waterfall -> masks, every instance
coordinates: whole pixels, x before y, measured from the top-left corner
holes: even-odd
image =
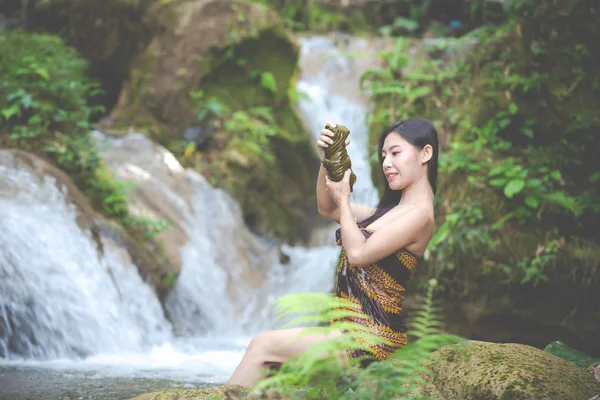
[[[169,340],[170,330],[159,303],[150,289],[141,279],[134,265],[121,265],[111,252],[99,259],[94,242],[75,222],[76,213],[65,201],[64,193],[57,188],[53,179],[48,178],[41,182],[26,171],[0,166],[0,327],[0,356],[13,358],[17,355],[35,359],[54,359],[68,357],[78,357],[101,353],[141,352],[149,350],[147,343]]]
[[[351,99],[339,93],[347,85],[353,85],[358,87],[358,80],[361,71],[355,68],[352,58],[346,55],[339,49],[331,38],[323,37],[302,39],[301,56],[300,64],[305,65],[307,70],[298,81],[297,89],[308,96],[299,103],[300,110],[316,141],[324,127],[325,122],[329,121],[347,126],[351,132],[349,138],[352,144],[346,148],[352,162],[352,168],[357,176],[357,181],[354,187],[354,201],[361,204],[375,206],[378,201],[378,194],[373,184],[370,176],[369,157],[367,144],[368,140],[368,131],[366,123],[367,107],[358,99]],[[320,62],[316,73],[312,73],[309,62],[316,57]],[[355,45],[366,49],[370,42],[365,39],[356,38]],[[350,87],[351,93],[356,90]]]
[[[159,370],[162,377],[221,382],[234,371],[252,334],[280,326],[271,313],[272,301],[281,295],[299,292],[327,292],[332,289],[335,265],[339,252],[333,240],[335,225],[326,229],[326,240],[316,247],[283,246],[282,251],[290,257],[290,262],[282,266],[275,243],[255,235],[245,227],[239,206],[227,193],[210,185],[201,174],[182,168],[171,153],[137,133],[112,139],[95,132],[105,160],[118,177],[147,187],[152,196],[160,197],[176,212],[188,241],[180,250],[182,269],[175,286],[166,300],[167,321],[156,297],[140,276],[135,265],[124,265],[121,259],[109,250],[98,257],[93,240],[76,224],[76,211],[65,203],[65,195],[50,178],[40,181],[23,170],[0,169],[0,341],[0,364],[23,357],[35,365],[43,365],[44,360],[63,360],[71,368],[111,368],[106,374],[138,374],[142,371]],[[341,53],[331,38],[314,37],[301,39],[301,63],[305,66],[297,88],[308,96],[298,105],[302,116],[316,139],[326,120],[343,124],[351,129],[349,152],[357,179],[354,201],[373,206],[377,203],[377,192],[371,183],[367,147],[366,106],[358,96],[343,94],[359,84],[356,60]],[[247,270],[264,273],[260,283],[246,282]],[[369,45],[362,39],[351,39],[365,48]],[[18,191],[18,197],[5,195],[8,190]],[[305,67],[315,60],[320,64],[313,68]],[[168,166],[163,175],[155,168]],[[118,365],[128,366],[132,369],[114,369]]]

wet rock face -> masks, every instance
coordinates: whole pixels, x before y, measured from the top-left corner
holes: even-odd
[[[173,154],[141,133],[130,134],[122,137],[111,137],[95,130],[93,134],[101,150],[100,155],[115,178],[132,186],[132,190],[128,193],[128,207],[133,217],[168,222],[168,228],[158,233],[149,240],[150,246],[157,249],[163,257],[162,262],[156,269],[146,272],[161,289],[159,294],[176,329],[187,332],[199,331],[198,324],[206,329],[211,327],[209,323],[195,323],[192,319],[203,320],[203,310],[192,312],[198,305],[186,285],[186,280],[205,280],[225,290],[214,298],[227,297],[222,301],[233,304],[232,313],[241,313],[249,303],[254,302],[260,309],[263,300],[257,300],[256,290],[264,284],[269,267],[279,259],[279,247],[266,245],[244,226],[239,207],[233,199],[221,190],[213,188],[200,174],[182,167]],[[179,282],[174,291],[169,291],[161,285],[168,273],[176,274]],[[190,291],[199,290],[195,285]]]
[[[131,1],[109,0],[99,2],[92,0],[50,0],[41,2],[28,1],[27,3],[36,4],[35,16],[32,22],[36,28],[61,35],[69,45],[75,47],[82,56],[90,61],[90,74],[101,81],[104,92],[91,101],[102,103],[108,111],[116,104],[122,84],[128,77],[130,64],[134,57],[146,48],[156,33],[162,30],[165,25],[169,23],[171,15],[166,3],[158,0],[141,1]],[[63,29],[66,25],[70,29]]]

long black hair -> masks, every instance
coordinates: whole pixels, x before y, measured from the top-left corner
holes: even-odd
[[[428,178],[435,195],[437,187],[438,163],[439,146],[437,132],[433,124],[429,120],[414,118],[400,121],[386,127],[379,138],[378,149],[379,164],[382,166],[384,159],[382,155],[383,146],[386,138],[390,133],[397,133],[418,149],[422,149],[428,144],[432,146],[433,154],[431,158],[428,162]],[[382,167],[381,172],[384,177],[385,187],[383,195],[378,205],[374,214],[360,223],[361,226],[366,227],[372,223],[398,204],[402,196],[402,190],[392,190],[389,185]]]

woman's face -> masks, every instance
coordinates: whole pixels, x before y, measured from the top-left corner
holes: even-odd
[[[417,181],[423,176],[425,170],[423,167],[423,156],[422,151],[411,144],[398,133],[392,132],[386,137],[382,151],[383,160],[382,165],[383,170],[389,185],[392,190],[402,190],[410,186]]]

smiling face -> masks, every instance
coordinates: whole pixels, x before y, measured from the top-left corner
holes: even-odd
[[[419,149],[410,143],[398,133],[392,131],[385,139],[382,150],[382,168],[391,190],[402,190],[410,186],[423,177],[427,178],[427,171],[426,164],[429,158],[427,154],[431,146],[427,146],[423,149]]]

